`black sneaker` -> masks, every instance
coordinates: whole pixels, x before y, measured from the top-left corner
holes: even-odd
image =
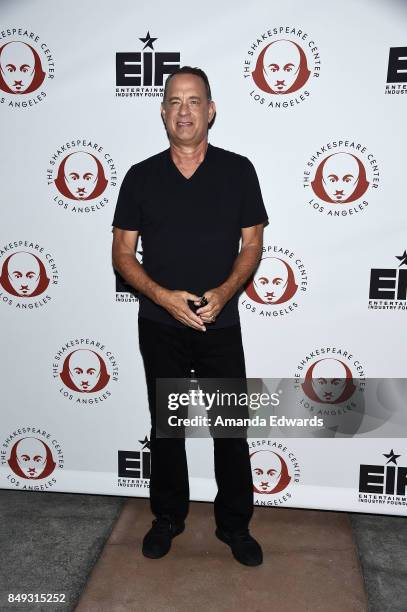
[[[156,559],[164,556],[170,551],[172,538],[183,532],[185,528],[185,524],[175,524],[171,522],[170,518],[164,517],[158,517],[152,521],[152,526],[143,539],[142,552],[145,557]]]
[[[229,545],[236,560],[242,564],[249,566],[256,566],[262,564],[263,560],[263,555],[261,547],[258,543],[250,534],[248,530],[232,533],[225,532],[217,528],[215,534],[221,541]]]

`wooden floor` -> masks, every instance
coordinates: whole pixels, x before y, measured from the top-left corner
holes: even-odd
[[[214,536],[213,504],[192,501],[184,533],[174,539],[169,554],[158,560],[146,559],[141,552],[142,538],[151,525],[152,518],[148,499],[132,498],[126,504],[98,562],[95,566],[77,607],[76,612],[234,612],[243,611],[251,612],[367,612],[367,606],[363,581],[348,516],[344,513],[278,508],[255,508],[250,531],[263,546],[264,564],[253,568],[242,566],[233,558],[229,548]]]

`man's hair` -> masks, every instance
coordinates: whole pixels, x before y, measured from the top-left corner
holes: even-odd
[[[168,89],[168,85],[171,79],[178,74],[191,74],[200,77],[204,82],[207,94],[208,102],[212,99],[211,95],[211,91],[208,78],[205,72],[199,68],[195,67],[187,66],[182,67],[178,68],[172,73],[167,77],[164,88],[164,92],[163,101],[165,101]]]

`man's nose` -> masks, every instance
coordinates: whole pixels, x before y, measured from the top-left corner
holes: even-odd
[[[188,114],[190,109],[188,104],[185,102],[181,102],[179,106],[179,114],[183,115]]]

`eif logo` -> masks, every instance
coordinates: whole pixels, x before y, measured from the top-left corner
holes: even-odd
[[[138,487],[149,487],[150,471],[150,442],[146,435],[143,440],[138,440],[141,445],[141,449],[136,451],[122,450],[118,450],[118,481],[117,483],[119,487],[133,488]]]
[[[370,275],[369,298],[369,303],[368,308],[378,310],[406,310],[407,286],[407,267],[402,267],[407,265],[407,253],[405,249],[403,253],[395,258],[400,262],[398,268],[377,268],[371,269]]]
[[[152,37],[148,31],[144,37],[139,38],[143,46],[141,51],[129,52],[116,52],[116,97],[161,97],[163,93],[163,87],[166,76],[170,74],[180,67],[180,52],[163,52],[155,50],[154,45],[157,41],[157,37]]]
[[[388,67],[387,74],[387,83],[385,93],[388,94],[407,94],[407,47],[392,47],[389,51]],[[389,85],[390,82],[393,85]]]
[[[387,460],[384,465],[366,464],[360,465],[359,480],[359,501],[370,502],[373,495],[375,500],[382,500],[382,503],[391,503],[395,495],[406,499],[407,475],[407,468],[398,464],[399,459],[402,455],[396,454],[392,448],[389,453],[382,453]]]

